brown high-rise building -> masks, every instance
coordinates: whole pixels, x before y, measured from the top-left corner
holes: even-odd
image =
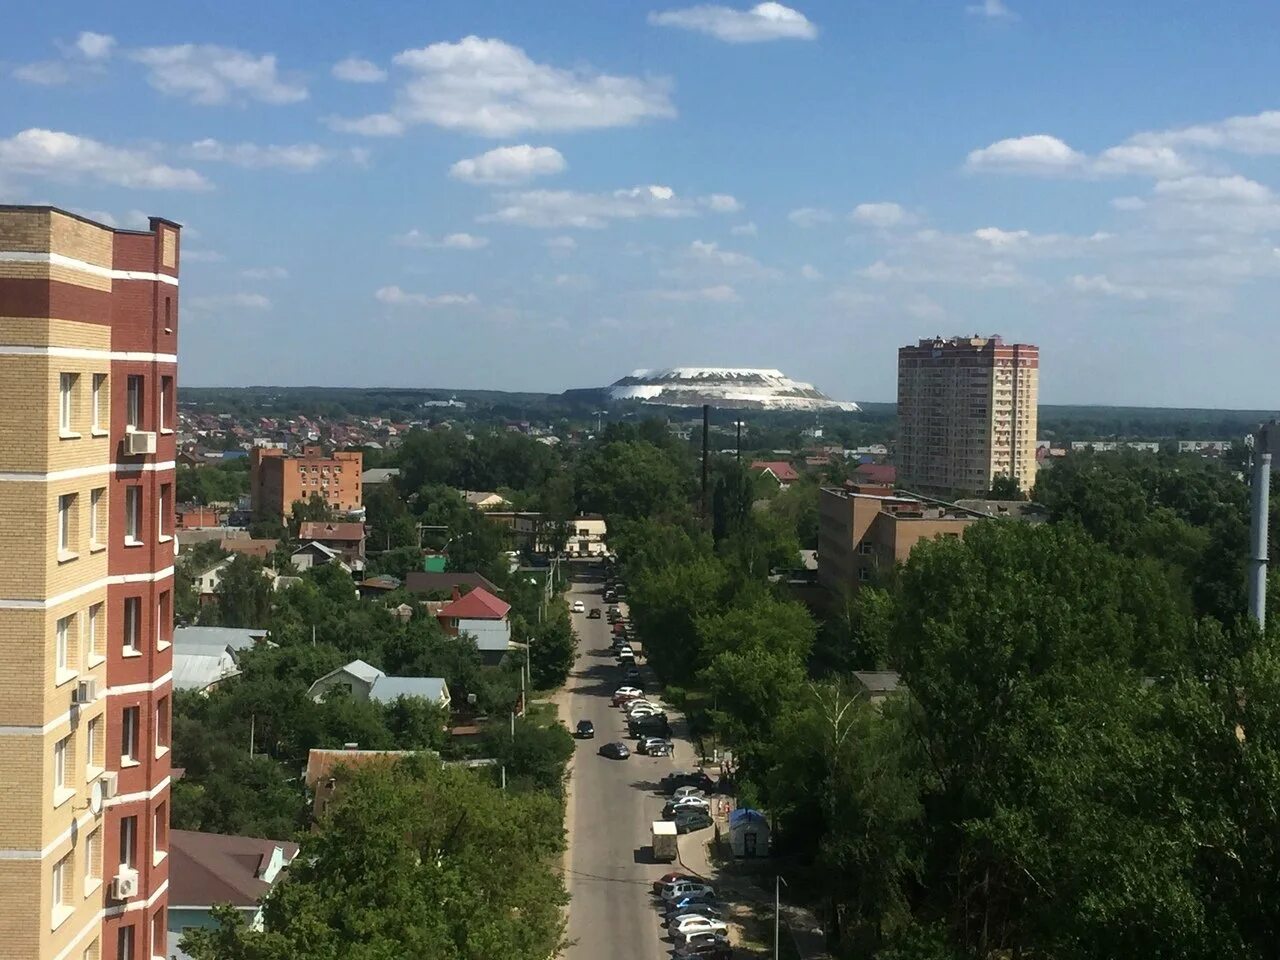
[[[1025,344],[1005,344],[1000,337],[921,339],[918,344],[899,349],[898,396],[897,487],[907,490],[940,495],[982,494],[990,489],[997,476],[1014,477],[1025,493],[1034,486],[1036,466],[1035,451],[1038,414],[1038,347]]]
[[[291,514],[293,504],[298,501],[307,502],[317,495],[334,511],[341,514],[359,513],[362,509],[361,483],[363,456],[362,451],[340,451],[328,456],[319,445],[304,446],[301,456],[288,456],[279,448],[253,447],[250,457],[250,488],[253,513],[257,516],[287,519]]]
[[[53,208],[0,206],[0,554],[6,558],[0,583],[0,957],[112,960],[166,955],[174,550],[173,540],[179,225],[155,217],[143,231],[117,230]]]

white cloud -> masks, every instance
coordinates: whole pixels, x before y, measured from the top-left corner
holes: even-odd
[[[734,225],[730,230],[731,235],[754,237],[758,235],[758,228],[754,222],[748,222],[744,224]]]
[[[987,227],[974,230],[973,236],[995,248],[1002,248],[1011,247],[1031,238],[1031,234],[1027,230],[1006,231],[1000,228],[992,227]]]
[[[1154,192],[1157,196],[1170,198],[1180,201],[1196,203],[1269,204],[1275,199],[1271,190],[1262,184],[1239,175],[1224,177],[1195,176],[1160,182],[1155,185]]]
[[[462,232],[448,234],[440,238],[434,238],[414,228],[394,238],[397,245],[421,249],[444,249],[477,250],[487,246],[489,242],[487,238]]]
[[[184,263],[189,262],[212,263],[223,262],[225,259],[224,255],[219,252],[211,250],[192,249],[184,246],[181,253],[181,258]]]
[[[1170,147],[1132,144],[1123,144],[1103,151],[1093,163],[1092,170],[1100,175],[1139,175],[1160,178],[1184,176],[1193,170],[1193,165]]]
[[[334,64],[331,70],[333,76],[337,79],[353,83],[378,83],[387,80],[387,72],[376,64],[368,60],[356,57],[348,57]]]
[[[1077,292],[1084,294],[1092,294],[1138,301],[1147,299],[1149,295],[1148,291],[1132,285],[1114,283],[1105,273],[1095,275],[1074,275],[1070,280],[1071,287]]]
[[[327,117],[323,120],[329,128],[336,132],[356,134],[371,137],[398,136],[404,132],[405,126],[401,120],[391,114],[379,113],[356,118]]]
[[[392,135],[411,125],[428,124],[497,138],[532,131],[593,129],[633,125],[647,119],[675,117],[668,80],[610,75],[583,68],[565,69],[533,61],[522,49],[501,40],[469,36],[456,43],[443,42],[401,52],[392,61],[410,75],[398,91],[391,111],[355,119],[332,118],[328,122],[333,129],[370,135]]]
[[[807,280],[814,281],[822,279],[823,275],[818,269],[809,264],[804,264],[799,271],[802,278]]]
[[[716,213],[733,213],[740,212],[744,206],[732,195],[722,194],[712,194],[699,201],[706,207]]]
[[[834,218],[830,211],[821,208],[803,207],[789,211],[788,220],[792,223],[803,228],[809,228],[821,223],[831,222]]]
[[[543,241],[543,245],[552,251],[565,253],[575,250],[577,246],[577,242],[573,237],[566,235],[562,235],[549,238]]]
[[[82,31],[78,36],[74,45],[79,54],[89,60],[108,60],[117,42],[113,36],[89,31]]]
[[[66,180],[89,179],[124,187],[170,190],[198,190],[211,188],[211,184],[196,170],[175,167],[159,162],[147,151],[113,147],[92,139],[58,131],[31,128],[0,141],[0,176],[7,174]]]
[[[1000,140],[984,148],[972,151],[968,156],[965,166],[972,170],[988,170],[1005,172],[1054,175],[1081,169],[1087,158],[1056,137],[1044,133],[1022,137]]]
[[[818,32],[817,27],[800,12],[776,2],[762,2],[746,10],[740,10],[724,6],[707,4],[662,12],[650,12],[648,19],[650,24],[700,32],[729,43],[747,43],[786,39],[815,39]]]
[[[1219,122],[1169,130],[1140,133],[1131,138],[1132,143],[1150,146],[1183,146],[1207,150],[1214,150],[1256,155],[1280,155],[1280,111],[1267,111],[1254,115],[1232,117]]]
[[[983,2],[966,6],[966,12],[971,15],[975,15],[994,20],[1018,20],[1020,16],[1008,8],[1002,0],[983,0]]]
[[[257,293],[241,292],[232,294],[191,297],[184,298],[184,306],[201,312],[234,309],[262,311],[270,310],[273,302],[264,295]]]
[[[379,288],[374,294],[375,299],[385,304],[397,306],[406,305],[431,307],[472,305],[478,302],[478,298],[472,293],[460,294],[450,293],[431,296],[419,293],[407,293],[397,286],[392,285]]]
[[[278,266],[268,266],[270,267],[247,268],[240,271],[241,276],[251,279],[270,280],[278,280],[287,279],[289,275],[285,268]]]
[[[745,267],[751,268],[759,266],[758,262],[750,256],[740,253],[721,249],[717,243],[695,240],[689,245],[688,254],[692,259],[727,267],[732,267],[736,268]]]
[[[279,168],[297,171],[308,171],[334,158],[333,152],[317,144],[261,145],[250,143],[231,144],[209,138],[191,143],[183,152],[193,159],[214,162],[225,162],[250,169],[263,168]]]
[[[1139,197],[1133,196],[1124,196],[1110,200],[1111,206],[1115,209],[1123,211],[1136,211],[1144,209],[1147,205],[1146,201]]]
[[[677,302],[711,302],[720,303],[735,302],[740,299],[733,287],[727,284],[722,284],[695,289],[655,290],[651,294],[658,299]]]
[[[11,71],[14,78],[24,82],[46,86],[52,86],[64,84],[71,81],[73,74],[68,65],[60,61],[41,61],[20,66]]]
[[[887,228],[910,224],[916,219],[897,203],[889,202],[859,203],[850,214],[850,219],[857,223],[878,228]]]
[[[929,297],[922,294],[914,294],[907,299],[905,309],[908,314],[920,320],[939,320],[946,316],[946,312],[943,307]]]
[[[566,162],[562,154],[554,148],[545,146],[539,147],[523,144],[493,149],[476,157],[456,161],[450,169],[450,176],[473,184],[494,184],[509,185],[523,183],[540,176],[556,174],[566,169]]]
[[[499,222],[538,228],[603,228],[610,220],[629,220],[647,218],[677,218],[697,215],[697,200],[691,201],[678,197],[670,187],[650,185],[618,190],[608,193],[592,193],[540,190],[503,194],[498,197],[505,206],[494,212],[480,217],[481,222]]]
[[[129,53],[131,58],[149,68],[148,81],[156,90],[201,105],[218,105],[245,98],[271,104],[292,104],[308,98],[307,87],[296,79],[286,79],[280,75],[275,56],[271,54],[256,55],[232,48],[189,43],[179,45],[143,48]]]

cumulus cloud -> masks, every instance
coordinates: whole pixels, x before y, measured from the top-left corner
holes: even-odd
[[[748,43],[787,39],[815,39],[818,33],[817,27],[802,13],[777,2],[762,2],[746,10],[741,10],[725,6],[708,4],[661,12],[650,12],[648,19],[650,24],[699,32],[729,43]]]
[[[539,147],[524,144],[493,149],[476,157],[456,161],[450,168],[450,176],[470,183],[508,185],[523,183],[538,177],[556,174],[566,169],[566,162],[562,154],[554,148],[545,146]]]
[[[677,302],[705,302],[720,303],[735,302],[740,299],[734,288],[727,283],[694,289],[677,289],[652,291],[652,295],[658,299]]]
[[[387,80],[387,72],[371,61],[356,57],[348,57],[334,64],[331,70],[332,74],[335,78],[346,82],[367,84],[381,82]]]
[[[40,61],[18,66],[12,72],[13,77],[23,82],[45,86],[54,86],[69,83],[73,78],[73,73],[66,63],[59,61]]]
[[[533,61],[522,49],[501,40],[469,36],[455,43],[443,42],[404,51],[392,58],[395,65],[408,73],[390,110],[355,119],[329,118],[329,125],[337,130],[368,135],[394,135],[415,124],[426,124],[498,138],[537,130],[572,130],[629,126],[647,119],[675,117],[668,80],[610,75],[583,68],[567,69]]]
[[[1092,170],[1099,175],[1138,175],[1160,178],[1184,176],[1192,171],[1193,165],[1170,147],[1133,144],[1129,143],[1106,149],[1096,159],[1092,165]]]
[[[309,97],[306,86],[297,79],[281,76],[274,54],[256,55],[237,49],[213,45],[188,43],[179,45],[149,47],[129,52],[128,57],[148,68],[148,83],[161,92],[200,105],[218,105],[243,99],[278,105],[297,103]]]
[[[702,204],[715,213],[732,213],[739,212],[743,209],[743,205],[733,195],[721,194],[712,194],[701,200]]]
[[[240,271],[240,275],[249,279],[272,280],[278,280],[287,279],[289,275],[285,268],[278,266],[268,266],[266,267],[247,268]]]
[[[811,281],[821,280],[824,276],[818,269],[809,264],[803,264],[799,272],[803,279]]]
[[[1020,16],[1007,7],[1003,0],[983,0],[983,2],[967,6],[965,11],[969,14],[982,17],[991,20],[1017,20]]]
[[[915,218],[897,203],[889,202],[877,202],[858,204],[851,213],[849,218],[854,222],[868,226],[886,229],[892,227],[906,225],[913,222]]]
[[[1253,155],[1280,155],[1280,111],[1266,111],[1258,114],[1231,117],[1219,122],[1175,129],[1140,133],[1131,138],[1131,142],[1140,145],[1160,147],[1186,147],[1205,150],[1232,152]]]
[[[688,246],[688,255],[693,259],[726,267],[739,268],[758,268],[759,264],[755,259],[745,254],[721,249],[717,243],[695,240]]]
[[[1078,292],[1084,294],[1105,296],[1137,301],[1146,300],[1149,295],[1145,289],[1127,284],[1114,283],[1105,273],[1095,275],[1074,275],[1070,281],[1071,288]]]
[[[89,31],[82,31],[77,37],[74,46],[77,52],[87,60],[103,60],[109,58],[117,43],[113,36]]]
[[[101,64],[109,59],[116,45],[114,36],[83,30],[71,44],[56,43],[63,57],[58,60],[46,60],[18,66],[11,74],[20,81],[41,85],[61,85],[78,78],[85,78],[101,71]]]
[[[669,186],[649,185],[617,190],[610,193],[593,193],[539,190],[502,194],[498,200],[505,205],[496,211],[478,218],[483,222],[499,222],[538,228],[603,228],[609,221],[651,218],[665,219],[697,216],[699,208],[706,206],[707,198],[686,199],[677,195]]]
[[[309,171],[334,158],[333,152],[317,144],[263,145],[249,143],[226,143],[210,138],[192,142],[183,152],[192,159],[213,162],[224,162],[247,168],[279,168],[297,171]]]
[[[758,228],[754,222],[749,222],[742,224],[734,225],[730,230],[731,235],[754,237],[758,235]]]
[[[1073,149],[1060,139],[1046,133],[1005,139],[969,153],[965,167],[972,170],[1054,175],[1082,169],[1087,159],[1085,155]]]
[[[439,238],[435,238],[414,228],[396,237],[395,242],[401,246],[420,249],[441,249],[476,250],[484,248],[490,242],[487,238],[463,232],[448,234]]]
[[[479,299],[472,293],[461,294],[449,293],[432,296],[420,293],[407,293],[398,286],[392,285],[379,288],[374,294],[375,299],[382,303],[394,306],[416,306],[429,307],[474,305]]]
[[[53,130],[30,128],[0,141],[0,175],[28,176],[59,180],[87,179],[124,187],[169,190],[199,190],[211,188],[211,184],[195,170],[170,166],[155,159],[149,151],[110,146],[90,138]]]
[[[1239,175],[1223,177],[1195,176],[1156,183],[1154,193],[1158,196],[1189,202],[1222,202],[1236,204],[1268,204],[1274,201],[1274,195],[1268,187]]]
[[[809,228],[819,224],[831,222],[834,218],[831,212],[823,208],[803,207],[789,211],[788,220],[792,223],[803,228]]]

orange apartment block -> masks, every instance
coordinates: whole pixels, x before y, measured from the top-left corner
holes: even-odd
[[[906,560],[917,542],[938,537],[957,537],[979,518],[970,512],[938,505],[910,496],[896,495],[891,487],[851,484],[843,488],[823,488],[820,493],[818,569],[818,582],[834,596],[844,593],[855,593],[864,584],[874,581],[878,571],[885,571]]]
[[[288,456],[282,449],[254,447],[251,452],[250,477],[252,508],[255,515],[284,518],[288,516],[295,501],[309,501],[313,495],[318,495],[336,512],[345,514],[358,513],[363,509],[361,482],[363,453],[359,451],[325,454],[321,446],[305,446],[300,456]]]

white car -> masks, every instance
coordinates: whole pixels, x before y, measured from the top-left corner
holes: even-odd
[[[583,601],[579,600],[573,602],[572,607],[572,612],[577,613],[581,613],[585,612],[585,605]]]
[[[706,797],[695,795],[687,795],[687,796],[671,801],[671,805],[674,810],[687,809],[694,809],[709,810],[710,806],[709,802]]]
[[[708,933],[727,932],[728,926],[724,921],[702,917],[687,917],[669,929],[672,934],[678,939],[698,934]]]
[[[662,712],[661,708],[649,703],[636,703],[626,709],[626,714],[628,718],[636,718],[642,716],[650,716]]]
[[[676,789],[672,796],[674,802],[689,796],[700,797],[703,795],[701,790],[697,787],[691,786],[683,786]]]
[[[690,881],[675,881],[664,885],[661,889],[661,897],[664,901],[672,902],[691,895],[715,897],[715,889],[709,885]]]
[[[634,658],[634,652],[629,645],[624,645],[617,651],[616,655],[618,659],[621,659],[629,657]]]

